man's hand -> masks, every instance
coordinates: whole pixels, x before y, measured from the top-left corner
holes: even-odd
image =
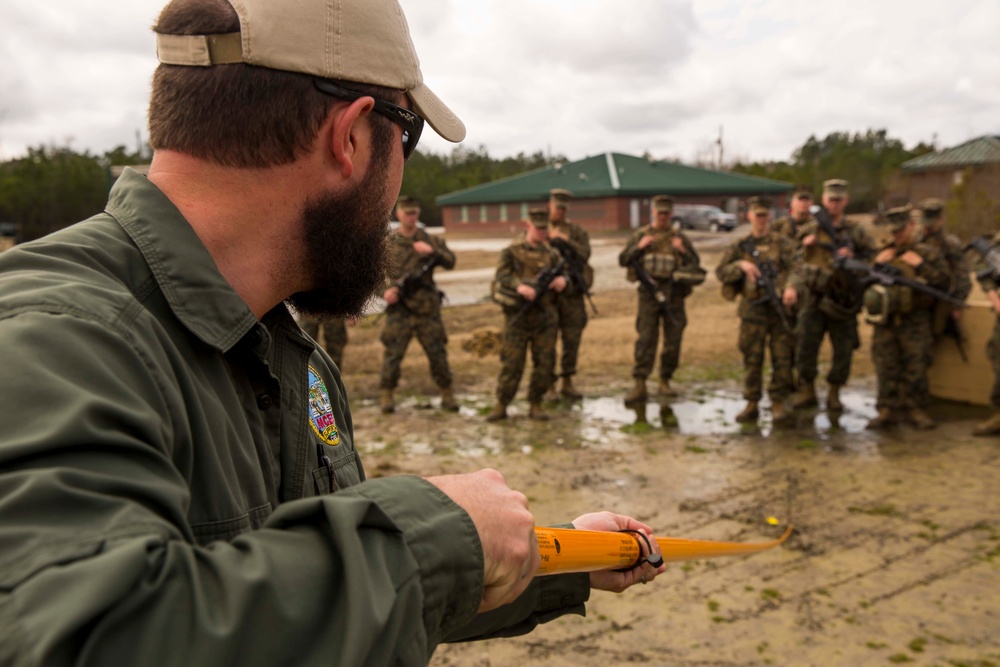
[[[614,514],[610,512],[598,512],[582,515],[572,522],[574,528],[582,530],[607,531],[619,531],[624,529],[640,531],[648,537],[654,554],[660,555],[661,551],[652,534],[652,528],[630,517]],[[603,571],[590,573],[591,587],[596,589],[620,593],[636,583],[647,583],[666,570],[665,564],[655,568],[644,562],[640,567],[625,572]],[[643,557],[647,557],[644,540],[638,539],[642,545]]]
[[[525,283],[522,283],[518,285],[516,292],[528,301],[532,302],[536,299],[537,293],[535,288]]]
[[[812,234],[805,236],[802,240],[802,246],[812,246],[817,242],[817,238],[816,234]]]
[[[687,250],[682,239],[678,236],[674,236],[672,239],[672,246],[678,251],[683,254],[687,254]]]
[[[990,290],[987,294],[993,308],[995,314],[1000,315],[1000,295],[997,290]]]
[[[561,239],[567,241],[569,240],[569,237],[566,228],[561,227],[557,227],[550,225],[549,230],[549,239]]]
[[[423,256],[429,255],[434,253],[434,249],[431,245],[426,242],[422,241],[415,241],[413,244],[413,249],[419,254]]]
[[[836,254],[840,257],[849,258],[853,258],[854,254],[852,250],[847,246],[843,246],[837,250]]]
[[[797,304],[798,298],[797,290],[791,286],[787,286],[783,293],[782,302],[784,306],[791,308]]]
[[[647,234],[642,237],[637,244],[637,248],[640,250],[644,250],[655,241],[655,237]]]
[[[894,248],[886,248],[877,255],[875,259],[875,263],[887,263],[892,261],[896,256]]]
[[[385,302],[389,305],[393,305],[399,302],[399,289],[396,285],[386,290],[383,294],[383,298]]]
[[[744,274],[755,283],[760,278],[761,274],[759,267],[753,262],[744,259],[740,261],[739,265]]]
[[[567,286],[567,282],[565,276],[557,276],[551,281],[550,285],[551,289],[557,293],[561,293]]]
[[[924,261],[920,255],[911,250],[906,250],[900,257],[901,260],[910,266],[915,268],[920,266]]]
[[[528,509],[528,501],[524,495],[509,488],[501,474],[497,470],[485,469],[474,473],[431,477],[427,480],[439,488],[470,515],[479,535],[484,557],[484,592],[479,611],[483,612],[512,602],[528,587],[540,565],[540,552],[534,528],[534,517]]]

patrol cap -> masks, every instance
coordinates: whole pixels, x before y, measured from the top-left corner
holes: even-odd
[[[848,192],[848,181],[843,179],[830,179],[823,182],[823,194],[831,198],[843,198],[847,196]]]
[[[794,189],[791,196],[795,199],[807,198],[811,200],[813,197],[812,188],[808,185],[802,184],[798,184]]]
[[[548,229],[549,223],[549,214],[547,210],[543,208],[533,208],[529,210],[528,220],[536,229]]]
[[[238,63],[338,80],[382,86],[403,91],[411,102],[414,110],[429,123],[439,135],[452,142],[461,142],[466,136],[465,126],[445,104],[425,85],[404,14],[397,0],[298,0],[294,2],[277,2],[273,0],[227,0],[240,18],[240,32],[205,35],[179,35],[155,34],[158,62],[168,65],[205,67]]]
[[[657,195],[652,198],[651,203],[652,201],[653,210],[659,212],[673,212],[674,198],[669,195]]]
[[[922,221],[926,222],[940,219],[944,211],[944,203],[941,199],[935,198],[928,198],[923,200],[919,204],[919,208],[922,213]]]
[[[397,210],[408,213],[413,212],[420,212],[420,205],[417,199],[409,196],[400,196],[397,201],[396,206]]]
[[[555,188],[550,190],[550,202],[557,207],[568,208],[569,201],[573,198],[573,194],[569,190],[563,189]]]
[[[889,209],[884,212],[885,220],[893,232],[897,232],[902,230],[912,221],[912,217],[911,213],[914,208],[909,204],[902,206],[897,206]]]
[[[753,211],[760,211],[769,212],[772,206],[772,200],[769,198],[761,196],[750,197],[748,201],[748,210]]]

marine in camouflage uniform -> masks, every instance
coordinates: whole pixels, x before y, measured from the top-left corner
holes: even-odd
[[[991,362],[994,378],[990,399],[991,404],[996,412],[987,420],[977,425],[973,432],[976,436],[987,436],[1000,435],[1000,273],[982,257],[976,263],[975,270],[979,284],[989,300],[993,310],[997,317],[992,336],[987,345],[987,355]],[[1000,231],[992,237],[993,248],[1000,250]]]
[[[342,362],[344,349],[348,342],[348,336],[345,318],[331,318],[322,322],[318,319],[310,317],[302,317],[301,326],[304,332],[308,334],[314,341],[319,342],[329,355],[339,369],[343,370]]]
[[[795,341],[790,322],[791,312],[784,304],[796,302],[797,296],[794,289],[789,288],[790,294],[785,296],[785,286],[796,258],[796,243],[785,234],[769,228],[771,201],[762,197],[754,197],[747,202],[752,231],[726,248],[715,274],[724,287],[724,294],[742,295],[739,311],[740,322],[739,346],[744,362],[744,397],[748,403],[735,419],[740,423],[754,422],[759,415],[759,402],[762,397],[762,372],[766,346],[770,348],[772,376],[768,391],[772,404],[772,418],[775,423],[784,421],[788,415],[783,404],[793,389],[793,358]],[[783,323],[781,317],[758,283],[762,265],[770,262],[778,276],[773,277],[774,288],[788,326]],[[756,261],[752,253],[754,248],[758,255]]]
[[[798,313],[796,358],[799,389],[791,400],[792,407],[798,409],[817,405],[815,382],[818,372],[818,356],[823,337],[828,335],[833,349],[832,365],[826,377],[829,387],[826,406],[829,413],[843,411],[839,390],[849,379],[853,353],[860,345],[857,324],[857,312],[860,306],[860,292],[844,272],[833,270],[835,256],[846,256],[868,261],[874,256],[876,248],[873,238],[859,225],[846,219],[843,213],[848,201],[846,180],[832,179],[824,182],[823,204],[830,216],[838,238],[836,244],[821,228],[818,221],[807,223],[798,233],[801,245],[800,259],[790,280],[801,301]]]
[[[528,347],[531,347],[532,369],[528,392],[530,407],[529,416],[533,419],[547,419],[542,404],[544,394],[552,384],[554,375],[557,313],[555,305],[555,295],[566,288],[567,281],[560,269],[547,288],[539,284],[538,277],[543,270],[553,270],[560,265],[561,257],[547,242],[549,219],[547,209],[539,208],[530,210],[526,226],[526,233],[501,252],[492,289],[494,300],[502,306],[505,320],[500,356],[501,365],[496,392],[497,402],[486,420],[495,421],[507,419],[507,408],[515,396],[524,371]],[[544,293],[539,297],[537,292],[544,288]]]
[[[813,195],[810,187],[806,185],[797,185],[792,193],[789,213],[779,218],[771,224],[770,229],[787,237],[798,245],[799,240],[798,231],[815,220],[810,210],[813,203]]]
[[[549,236],[554,246],[566,260],[568,281],[567,288],[555,296],[558,324],[558,335],[561,342],[560,369],[556,376],[562,378],[560,393],[563,397],[573,400],[582,399],[581,395],[573,385],[572,376],[576,374],[579,349],[583,332],[588,320],[584,295],[592,282],[592,270],[587,263],[591,254],[589,235],[583,227],[566,219],[568,204],[573,195],[568,190],[554,189],[550,191],[549,212]],[[568,270],[571,265],[575,271]]]
[[[964,302],[971,291],[970,269],[965,257],[964,247],[958,237],[945,231],[944,201],[936,198],[922,200],[919,205],[920,219],[923,229],[922,242],[935,248],[948,263],[950,280],[948,287],[945,291],[951,296]],[[938,300],[935,305],[932,322],[932,332],[935,340],[945,336],[952,337],[957,345],[961,345],[961,333],[959,329],[961,310],[946,302]],[[925,384],[917,389],[922,406],[930,402],[929,387]],[[934,344],[928,348],[928,367],[933,363],[933,354]]]
[[[700,271],[700,259],[689,239],[681,232],[672,229],[673,198],[664,194],[653,198],[654,222],[633,232],[619,258],[620,266],[629,268],[627,278],[634,283],[637,279],[635,271],[628,264],[637,259],[655,281],[660,292],[665,297],[666,315],[656,297],[640,282],[638,289],[638,312],[636,320],[637,340],[634,354],[635,362],[632,373],[636,384],[624,399],[630,403],[647,399],[646,380],[654,368],[661,325],[664,341],[660,357],[659,388],[661,397],[670,397],[677,394],[669,384],[678,366],[683,333],[687,323],[684,300],[692,291],[691,285],[676,279],[678,272]]]
[[[880,428],[895,423],[902,415],[915,426],[922,429],[934,428],[935,423],[923,409],[920,396],[913,388],[927,385],[927,351],[933,341],[931,328],[935,298],[906,286],[896,285],[886,288],[872,286],[865,294],[865,304],[874,327],[872,343],[872,356],[878,379],[877,416],[868,423],[869,428]],[[908,205],[887,210],[886,217],[891,226],[893,242],[879,252],[875,259],[876,265],[883,264],[895,267],[905,277],[918,280],[935,289],[947,291],[951,274],[947,262],[934,247],[918,242],[917,224],[910,213],[912,208]],[[880,299],[879,292],[888,296]]]
[[[452,391],[452,377],[447,358],[447,337],[441,317],[441,295],[433,279],[434,268],[439,267],[449,270],[455,266],[455,257],[441,238],[432,236],[416,225],[420,207],[413,198],[401,197],[396,209],[400,224],[390,241],[391,267],[383,297],[387,303],[385,324],[380,338],[385,350],[380,380],[380,405],[383,413],[393,412],[395,407],[393,393],[400,379],[400,367],[410,340],[416,335],[428,358],[432,377],[441,391],[441,408],[450,411],[458,411],[458,406]],[[407,278],[416,279],[415,285],[405,295],[400,286]],[[434,263],[427,271],[423,270],[430,262]]]

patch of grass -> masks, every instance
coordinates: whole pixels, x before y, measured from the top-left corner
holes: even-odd
[[[479,416],[485,416],[489,414],[492,410],[492,406],[488,405],[484,405],[476,408],[476,414]]]
[[[858,605],[863,609],[867,609],[871,607],[871,603],[870,602],[866,600],[861,600],[863,601],[859,601]]]
[[[932,531],[937,531],[940,527],[939,525],[928,519],[923,520],[919,523]]]
[[[689,445],[685,447],[685,451],[692,453],[701,454],[708,453],[709,451],[708,449],[695,445]]]
[[[718,611],[720,605],[717,601],[709,600],[707,604],[709,611],[714,612]]]
[[[955,644],[956,641],[946,636],[932,632],[931,637],[934,639],[943,643],[950,644]]]
[[[649,435],[657,430],[648,422],[637,422],[632,424],[626,424],[620,427],[621,432],[632,435]]]
[[[857,623],[857,621],[856,617],[852,616],[848,616],[844,618],[845,622],[853,625]]]
[[[928,640],[923,637],[919,637],[914,639],[908,644],[908,648],[915,653],[923,653],[928,642]]]
[[[763,654],[769,647],[769,642],[765,641],[757,645],[756,649],[758,653],[759,654]]]
[[[865,507],[851,506],[847,508],[850,513],[861,514],[872,516],[899,517],[903,515],[891,504],[887,504],[871,507]]]
[[[821,596],[831,597],[831,595],[828,589],[824,588],[820,588],[815,591],[817,595],[823,595]]]
[[[902,653],[898,653],[893,655],[888,658],[889,662],[896,664],[911,662],[913,662],[912,658],[906,654]]]
[[[817,442],[807,439],[805,440],[801,440],[796,446],[797,449],[802,450],[809,450],[816,449],[818,446]]]
[[[779,591],[772,589],[768,588],[761,591],[761,597],[766,600],[778,600],[782,597]]]
[[[695,568],[694,564],[690,562],[686,562],[681,568],[683,572],[687,573],[692,572]]]
[[[721,616],[716,615],[718,616],[713,616],[711,620],[715,623],[732,623],[731,619]]]
[[[866,647],[875,650],[886,648],[888,645],[882,642],[869,641],[866,643]]]
[[[953,667],[997,667],[996,663],[988,660],[983,660],[978,660],[967,661],[963,660],[948,660],[947,663]]]
[[[752,592],[756,589],[752,586],[748,585],[744,587],[744,590],[747,592]]]

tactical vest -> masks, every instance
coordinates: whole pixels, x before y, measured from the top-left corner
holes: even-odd
[[[672,241],[674,237],[671,229],[661,231],[648,227],[644,232],[654,237],[654,241],[648,246],[640,258],[640,262],[647,273],[655,279],[662,280],[672,279],[675,271],[682,263],[681,253],[674,248]],[[638,278],[633,268],[629,267],[626,275],[628,282],[636,282]]]
[[[546,244],[540,244],[533,249],[527,242],[522,241],[511,245],[510,250],[514,260],[514,273],[519,282],[534,285],[535,279],[539,272],[555,265],[559,260],[559,254]],[[520,305],[523,301],[521,296],[501,285],[495,277],[491,283],[490,293],[493,301],[503,306],[511,307]]]
[[[780,241],[775,232],[770,232],[761,239],[755,239],[756,248],[759,254],[761,263],[770,260],[778,270],[779,274],[775,281],[775,288],[780,290],[784,283],[787,271],[780,265],[781,251]],[[756,283],[749,280],[743,280],[743,288],[742,293],[744,298],[750,301],[754,301],[764,296]],[[745,251],[742,258],[753,263],[754,259],[751,254]]]
[[[863,296],[864,307],[867,312],[866,321],[874,325],[889,326],[899,325],[900,317],[913,311],[914,307],[925,307],[929,305],[933,297],[927,297],[928,301],[925,303],[915,295],[912,288],[901,285],[887,286],[876,284],[868,287]],[[916,269],[900,259],[904,249],[899,247],[897,256],[888,264],[900,271],[902,276],[911,280],[917,280]]]

